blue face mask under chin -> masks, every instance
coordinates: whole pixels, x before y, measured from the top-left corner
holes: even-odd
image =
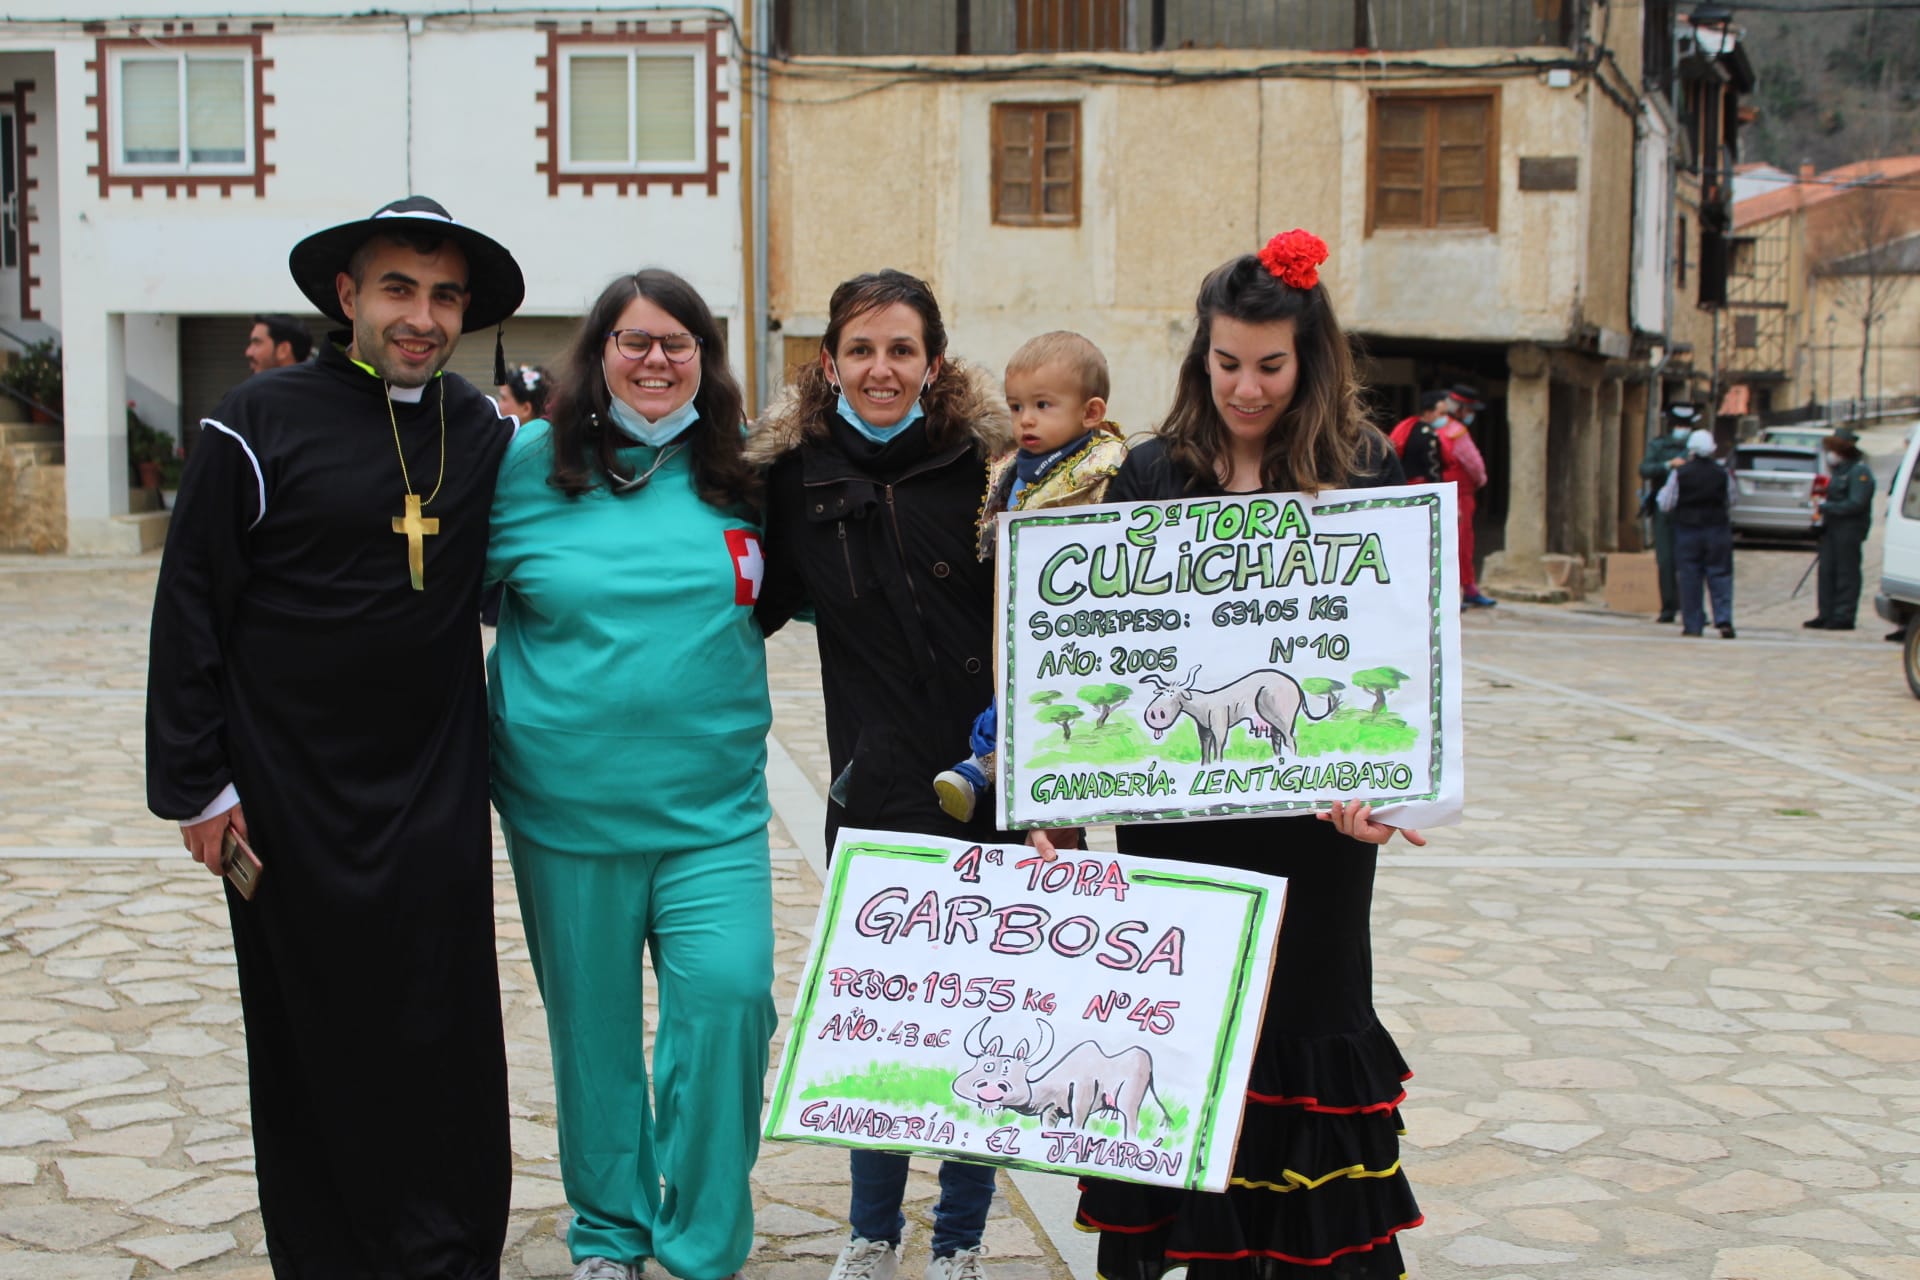
[[[918,393],[901,420],[889,426],[881,427],[869,423],[855,411],[841,383],[836,364],[833,364],[833,381],[839,393],[837,407],[838,414],[861,435],[876,445],[885,445],[925,415]],[[931,380],[932,373],[930,369],[923,382],[919,392],[924,393]]]
[[[699,416],[693,398],[656,421],[647,419],[615,395],[609,385],[609,416],[616,427],[634,441],[656,448],[666,445],[685,431]]]

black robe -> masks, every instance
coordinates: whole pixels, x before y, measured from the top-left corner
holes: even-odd
[[[477,617],[494,478],[514,425],[466,381],[449,373],[429,384],[418,404],[393,403],[414,492],[426,498],[440,474],[440,394],[445,396],[445,480],[423,514],[441,523],[425,540],[424,591],[411,589],[407,538],[392,531],[406,494],[382,383],[329,344],[313,362],[254,376],[228,395],[204,430],[183,478],[159,576],[151,638],[147,728],[148,806],[164,819],[195,818],[232,784],[266,872],[251,903],[227,890],[246,1027],[257,1174],[268,1249],[277,1278],[497,1277],[511,1181],[504,1050],[494,940],[484,687]]]

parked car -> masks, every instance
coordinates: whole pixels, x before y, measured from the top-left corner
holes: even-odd
[[[1756,443],[1796,446],[1819,449],[1824,439],[1834,429],[1826,424],[1809,425],[1767,427],[1762,429]]]
[[[1734,469],[1738,497],[1731,513],[1732,530],[1737,534],[1772,538],[1817,536],[1819,524],[1817,502],[1824,496],[1829,476],[1822,448],[1767,443],[1735,446]]]
[[[1906,679],[1914,696],[1920,699],[1920,430],[1910,437],[1902,462],[1896,472],[1886,514],[1881,587],[1875,599],[1875,610],[1886,620],[1905,629],[1903,656]]]

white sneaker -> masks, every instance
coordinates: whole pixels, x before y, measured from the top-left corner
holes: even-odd
[[[929,1260],[925,1273],[925,1280],[984,1280],[984,1274],[981,1264],[985,1251],[984,1246],[976,1246],[970,1249],[958,1251],[949,1257],[937,1257]]]
[[[576,1267],[570,1280],[641,1280],[641,1269],[636,1266],[619,1263],[607,1258],[595,1256],[585,1259]]]
[[[899,1247],[883,1241],[874,1241],[855,1236],[841,1251],[827,1280],[893,1280],[898,1269]]]

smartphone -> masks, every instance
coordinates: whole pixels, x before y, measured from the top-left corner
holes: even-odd
[[[229,827],[224,834],[222,851],[223,857],[222,872],[245,900],[252,900],[264,875],[263,865],[250,846],[233,828]]]

